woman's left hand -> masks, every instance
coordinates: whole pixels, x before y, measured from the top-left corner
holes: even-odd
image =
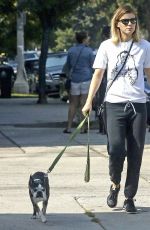
[[[84,107],[82,109],[82,114],[85,116],[91,112],[92,110],[92,103],[88,104],[90,103],[85,103]]]

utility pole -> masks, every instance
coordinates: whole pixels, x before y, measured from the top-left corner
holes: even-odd
[[[29,85],[27,80],[26,73],[24,65],[24,31],[25,17],[25,13],[22,11],[18,11],[17,18],[17,61],[18,65],[17,72],[17,78],[14,84],[14,86],[13,91],[17,93],[29,93]],[[20,1],[21,3],[21,0],[18,0],[18,5]]]

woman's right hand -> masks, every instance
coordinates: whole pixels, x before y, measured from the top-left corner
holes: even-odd
[[[88,113],[89,115],[92,110],[92,103],[87,103],[87,101],[82,109],[82,113],[85,117]]]

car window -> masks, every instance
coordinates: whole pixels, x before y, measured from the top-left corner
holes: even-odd
[[[30,59],[37,58],[37,55],[34,53],[24,53],[24,58],[26,59]]]
[[[46,67],[62,66],[65,64],[67,57],[67,55],[59,55],[57,56],[49,56],[47,59],[46,63]]]

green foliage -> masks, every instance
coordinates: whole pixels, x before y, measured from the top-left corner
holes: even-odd
[[[55,50],[59,50],[64,49],[64,48],[68,49],[68,44],[72,43],[71,46],[74,42],[74,34],[71,34],[71,37],[68,37],[68,31],[72,31],[76,32],[77,31],[86,30],[89,34],[91,38],[91,44],[90,44],[93,48],[97,48],[102,40],[102,36],[101,35],[103,27],[110,24],[110,17],[112,13],[108,4],[108,3],[113,1],[102,1],[98,0],[100,1],[90,1],[86,4],[84,3],[82,7],[80,6],[76,9],[74,10],[72,14],[68,14],[62,19],[62,23],[58,28],[55,33],[56,37],[56,45]],[[65,34],[66,36],[65,41],[66,45],[66,47],[64,47],[64,43],[60,42],[64,40],[64,39]],[[111,3],[112,7],[115,5]],[[62,43],[62,48],[61,46]]]
[[[56,43],[55,50],[60,50],[66,48],[67,50],[68,46],[64,47],[64,43],[60,42],[60,41],[64,40],[65,33],[66,35],[65,42],[70,44],[70,39],[71,39],[73,45],[74,41],[73,36],[71,36],[71,38],[68,37],[68,31],[72,30],[73,31],[84,30],[88,31],[91,38],[91,45],[93,48],[97,48],[102,40],[103,40],[102,35],[102,30],[103,26],[108,25],[110,25],[110,20],[112,16],[112,15],[118,6],[124,4],[129,4],[134,7],[137,8],[139,16],[139,20],[142,33],[144,37],[150,40],[150,19],[149,21],[150,15],[150,1],[142,0],[127,0],[129,1],[123,0],[89,0],[88,3],[83,5],[82,7],[80,6],[75,10],[74,10],[72,14],[66,14],[64,18],[62,20],[61,19],[62,23],[59,27],[58,25],[55,35],[56,35]]]
[[[6,0],[1,0],[0,3],[0,12],[1,16],[0,21],[0,53],[5,53],[7,56],[9,53],[9,56],[13,55],[14,52],[16,52],[16,14],[15,1],[11,0],[5,1]]]
[[[54,22],[61,18],[63,16],[70,10],[70,11],[77,6],[77,5],[87,1],[88,0],[61,0],[63,1],[57,0],[22,0],[19,5],[19,9],[26,10],[28,10],[33,13],[37,15],[41,20],[41,22],[43,18],[44,20],[44,16],[48,16],[48,20],[51,26],[52,26]],[[52,24],[51,19],[55,20],[54,21]]]
[[[24,36],[25,46],[25,50],[29,49],[34,50],[32,49],[38,48],[39,50],[40,46],[40,45],[42,37],[42,29],[40,23],[38,19],[35,15],[31,14],[27,14],[26,19],[26,23],[24,27]]]
[[[27,14],[27,18],[25,28],[25,49],[33,49],[37,46],[39,49],[42,38],[42,28],[40,24],[44,17],[44,15],[47,20],[48,25],[51,29],[49,41],[49,48],[55,51],[60,50],[68,49],[75,41],[74,36],[75,31],[81,30],[85,30],[89,32],[91,39],[91,46],[94,48],[98,47],[102,39],[101,32],[104,25],[110,24],[110,19],[115,9],[121,4],[130,4],[138,10],[140,26],[143,36],[150,40],[150,1],[142,0],[89,0],[85,1],[75,0],[33,0],[19,0],[19,9],[26,10]],[[4,52],[10,55],[16,54],[16,10],[17,0],[0,0],[0,11],[1,15],[0,22],[0,52]],[[81,2],[85,2],[83,6],[81,6]],[[77,9],[75,5],[79,5]]]
[[[72,28],[68,28],[65,30],[58,29],[55,34],[56,36],[56,41],[55,39],[56,44],[55,49],[54,47],[53,51],[59,51],[57,50],[61,51],[66,50],[71,46],[72,46],[72,44],[74,40],[74,32]]]
[[[8,1],[4,0],[1,0],[0,3],[0,13],[1,15],[5,15],[6,17],[6,15],[16,11],[15,5],[16,1],[14,0],[6,0]]]

